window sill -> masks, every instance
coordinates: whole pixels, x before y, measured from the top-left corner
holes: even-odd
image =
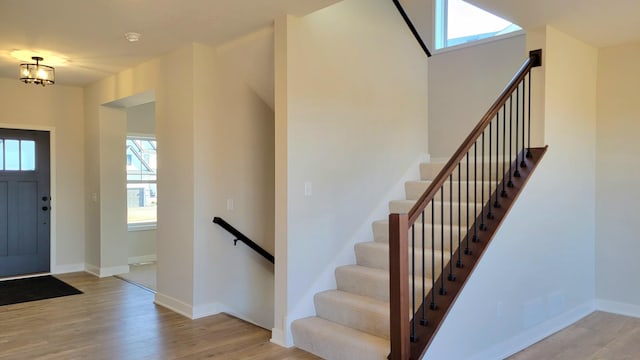
[[[513,32],[501,35],[483,39],[469,42],[453,46],[443,48],[439,49],[433,51],[433,55],[435,55],[464,49],[484,45],[490,43],[515,37],[522,36],[526,34],[524,30],[519,30]]]
[[[142,231],[147,231],[156,230],[157,228],[157,223],[141,223],[139,224],[128,224],[128,230],[129,232]]]

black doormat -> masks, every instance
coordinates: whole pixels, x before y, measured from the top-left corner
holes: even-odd
[[[4,281],[0,281],[0,306],[5,305],[27,302],[79,294],[82,294],[82,292],[62,281],[52,276],[37,277]]]

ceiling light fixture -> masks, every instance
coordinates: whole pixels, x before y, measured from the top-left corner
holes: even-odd
[[[125,38],[130,42],[137,42],[140,40],[141,36],[141,34],[140,33],[132,32],[128,32],[124,34]]]
[[[37,63],[24,63],[20,65],[20,80],[28,84],[31,83],[44,86],[47,85],[53,85],[55,82],[55,69],[51,66],[44,65],[39,63],[44,59],[41,57],[35,56],[31,58]]]

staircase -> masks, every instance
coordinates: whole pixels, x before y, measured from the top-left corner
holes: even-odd
[[[372,225],[373,241],[355,244],[356,264],[338,267],[335,271],[337,289],[318,293],[314,297],[316,316],[297,320],[291,323],[295,346],[326,359],[386,359],[390,352],[389,220],[377,220]],[[422,277],[422,249],[415,249],[414,256],[416,260],[413,272],[416,276],[415,303],[420,304],[423,298],[431,289],[434,278],[439,276],[444,264],[448,264],[451,254],[456,251],[460,242],[467,235],[466,217],[441,218],[441,213],[437,211],[432,215],[437,223],[433,226],[416,222],[414,232],[434,233],[435,252],[425,248],[425,278]],[[406,199],[389,201],[389,212],[407,214],[443,168],[446,163],[424,163],[420,165],[421,179],[404,183]],[[458,208],[463,205],[466,213],[467,200],[475,206],[470,208],[471,212],[480,213],[482,209],[480,182],[474,181],[474,175],[481,176],[482,170],[470,175],[470,186],[476,186],[468,193],[450,192],[448,188],[443,191],[442,198],[453,201],[436,202],[435,209],[442,209],[444,214],[458,214]],[[454,182],[456,187],[467,188],[466,173],[461,173],[461,181]],[[489,184],[487,163],[485,167],[485,185]],[[509,168],[508,164],[501,163],[500,167]],[[489,193],[485,191],[485,199],[489,199]],[[498,184],[494,181],[491,188],[495,188]],[[411,253],[411,246],[406,251]],[[432,218],[429,211],[427,217]],[[432,267],[431,259],[435,260]]]
[[[335,271],[337,289],[321,292],[315,295],[316,316],[297,320],[292,323],[294,342],[297,347],[326,359],[386,359],[390,352],[389,277],[389,221],[380,219],[372,224],[373,241],[355,244],[356,264],[338,267]],[[421,179],[417,181],[410,181],[405,184],[406,199],[390,201],[389,212],[407,213],[428,186],[433,178],[445,164],[441,163],[426,163],[420,165]],[[438,262],[435,267],[437,276],[441,267],[439,262],[443,255],[448,262],[449,244],[445,243],[445,252],[439,251],[435,257]],[[432,275],[429,269],[427,273],[425,292],[430,289]],[[445,224],[445,233],[449,232],[451,225],[457,229],[453,232],[458,233],[457,225]],[[446,208],[450,206],[457,207],[458,202],[444,204]],[[436,233],[442,233],[439,225]],[[415,273],[421,272],[419,267]],[[422,294],[421,286],[418,293]]]
[[[418,359],[422,357],[491,240],[546,150],[531,147],[531,69],[540,65],[541,51],[532,51],[529,57],[497,100],[446,164],[440,163],[420,164],[421,179],[405,183],[405,199],[390,201],[389,206],[389,221],[381,220],[373,223],[373,241],[355,244],[356,264],[337,268],[335,272],[337,289],[317,293],[314,298],[316,316],[297,320],[292,323],[293,343],[300,348],[326,359]]]

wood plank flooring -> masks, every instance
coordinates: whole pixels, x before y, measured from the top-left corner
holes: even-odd
[[[631,360],[640,359],[640,319],[602,312],[594,312],[576,323],[520,352],[509,358],[509,360]]]
[[[56,276],[80,290],[85,294],[0,307],[0,359],[116,359],[120,360],[137,359],[318,359],[312,355],[297,349],[284,349],[269,342],[270,332],[225,314],[195,320],[191,320],[153,304],[153,293],[113,277],[100,279],[84,273],[76,273]]]

